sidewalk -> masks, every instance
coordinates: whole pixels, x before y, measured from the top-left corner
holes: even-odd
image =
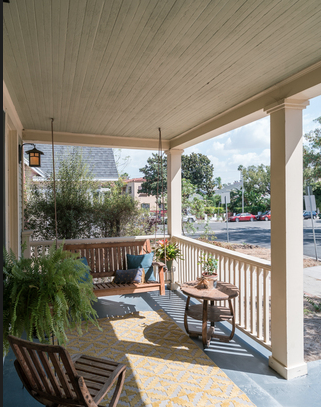
[[[317,296],[321,297],[321,266],[317,266],[313,267],[303,268],[304,276],[304,292],[313,296]]]

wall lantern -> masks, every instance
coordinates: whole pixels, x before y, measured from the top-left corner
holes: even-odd
[[[32,167],[40,167],[41,165],[41,155],[45,154],[44,153],[36,149],[36,148],[35,144],[31,143],[25,143],[21,145],[19,145],[19,165],[21,162],[22,158],[22,154],[23,146],[27,144],[32,145],[35,147],[31,150],[26,151],[26,152],[29,156],[29,166]]]

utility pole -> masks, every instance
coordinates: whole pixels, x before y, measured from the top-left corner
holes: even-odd
[[[242,191],[242,213],[244,213],[244,181],[242,172],[242,168],[240,171],[240,178],[242,182],[242,187],[241,185]]]

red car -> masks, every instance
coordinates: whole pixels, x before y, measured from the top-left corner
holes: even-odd
[[[271,211],[267,211],[262,214],[261,215],[259,219],[261,221],[267,221],[271,220]]]
[[[256,216],[249,213],[242,213],[234,216],[229,217],[229,221],[231,222],[248,221],[252,221],[256,220]]]

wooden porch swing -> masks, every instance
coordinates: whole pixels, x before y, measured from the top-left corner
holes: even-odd
[[[78,253],[81,258],[86,258],[92,276],[94,280],[93,289],[94,294],[98,297],[105,296],[140,293],[159,290],[160,295],[165,295],[165,264],[161,262],[153,261],[152,265],[158,272],[158,279],[155,275],[156,281],[149,281],[138,283],[133,282],[129,283],[116,283],[112,280],[108,282],[102,280],[107,277],[114,278],[117,270],[127,270],[128,266],[127,255],[144,255],[152,252],[149,238],[143,240],[135,240],[118,242],[100,243],[95,243],[65,244],[63,249],[74,253]],[[159,166],[162,166],[161,155],[162,153],[161,132],[159,128]],[[156,244],[156,226],[155,228],[155,246]],[[158,188],[157,190],[157,203],[158,201]],[[156,218],[157,216],[157,208],[156,210]]]

